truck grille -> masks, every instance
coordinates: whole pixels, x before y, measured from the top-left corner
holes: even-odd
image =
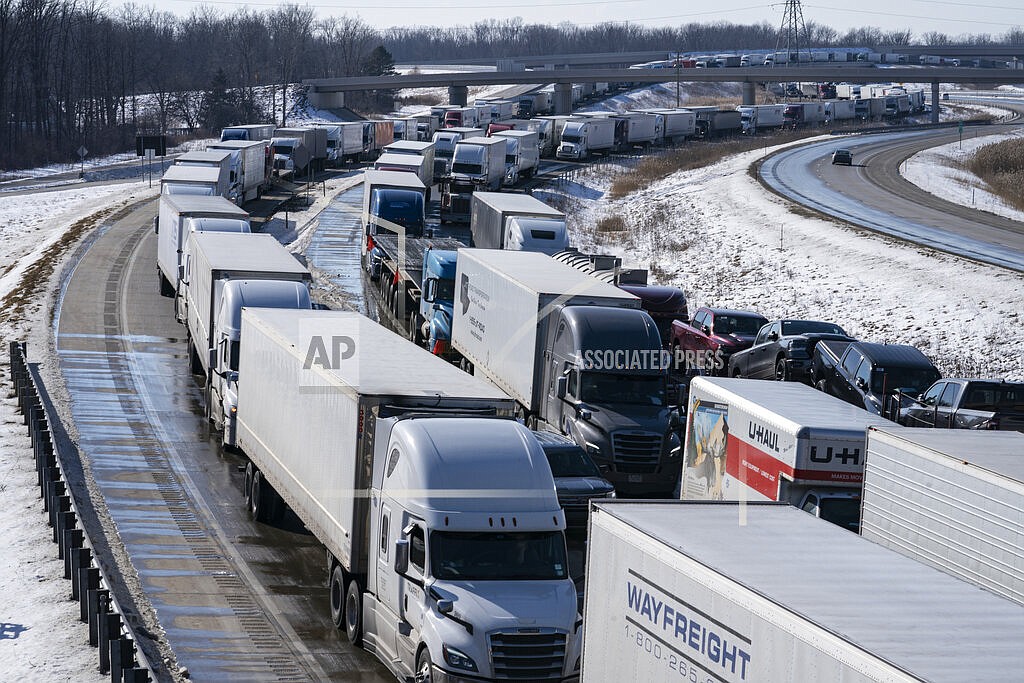
[[[617,472],[624,473],[654,473],[657,468],[660,456],[662,439],[659,435],[645,432],[613,432],[612,437],[613,456]]]
[[[566,633],[549,629],[522,629],[515,632],[497,632],[489,634],[491,655],[495,678],[502,680],[531,681],[560,680],[562,674],[566,652]]]

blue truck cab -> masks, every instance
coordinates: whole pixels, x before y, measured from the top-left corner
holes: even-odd
[[[428,350],[435,355],[448,358],[454,353],[450,346],[456,273],[457,251],[451,250],[427,249],[424,253],[422,277],[423,290],[420,299],[420,320],[424,322],[422,334]]]

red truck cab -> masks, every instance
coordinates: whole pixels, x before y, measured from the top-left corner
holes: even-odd
[[[708,351],[719,352],[722,366],[713,374],[723,374],[728,366],[728,359],[732,354],[751,347],[760,328],[769,321],[763,316],[751,311],[720,308],[700,307],[689,324],[681,320],[674,321],[671,326],[669,346],[674,355],[678,357],[680,351],[704,352]]]

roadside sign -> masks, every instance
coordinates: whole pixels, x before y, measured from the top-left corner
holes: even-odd
[[[151,148],[144,149],[145,153],[144,155],[147,160],[152,160],[155,156],[155,150]]]
[[[958,124],[958,129],[960,131],[958,132],[962,134],[964,128],[964,124],[961,120]]]
[[[167,145],[167,135],[138,135],[136,138],[136,151],[138,157],[144,157],[146,149],[151,149],[155,150],[155,154],[159,156],[165,156]]]
[[[79,157],[83,159],[88,154],[88,150],[83,145],[78,148],[76,152]]]

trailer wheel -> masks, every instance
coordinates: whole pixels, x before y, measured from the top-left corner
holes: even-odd
[[[419,314],[415,312],[409,314],[408,329],[408,339],[417,345],[422,346],[424,342],[422,333],[420,327],[421,323]]]
[[[252,492],[252,481],[255,468],[250,460],[246,465],[244,477],[243,490],[243,494],[247,508],[249,506]]]
[[[254,467],[249,502],[249,507],[252,518],[258,522],[269,523],[281,518],[281,506],[277,494],[263,476],[260,470]]]
[[[357,646],[361,644],[362,638],[361,607],[361,589],[357,580],[353,578],[348,584],[345,597],[344,614],[344,618],[346,634],[351,644]]]
[[[335,564],[331,573],[329,588],[329,595],[331,615],[332,622],[339,631],[345,628],[345,579],[344,572],[340,564]]]

